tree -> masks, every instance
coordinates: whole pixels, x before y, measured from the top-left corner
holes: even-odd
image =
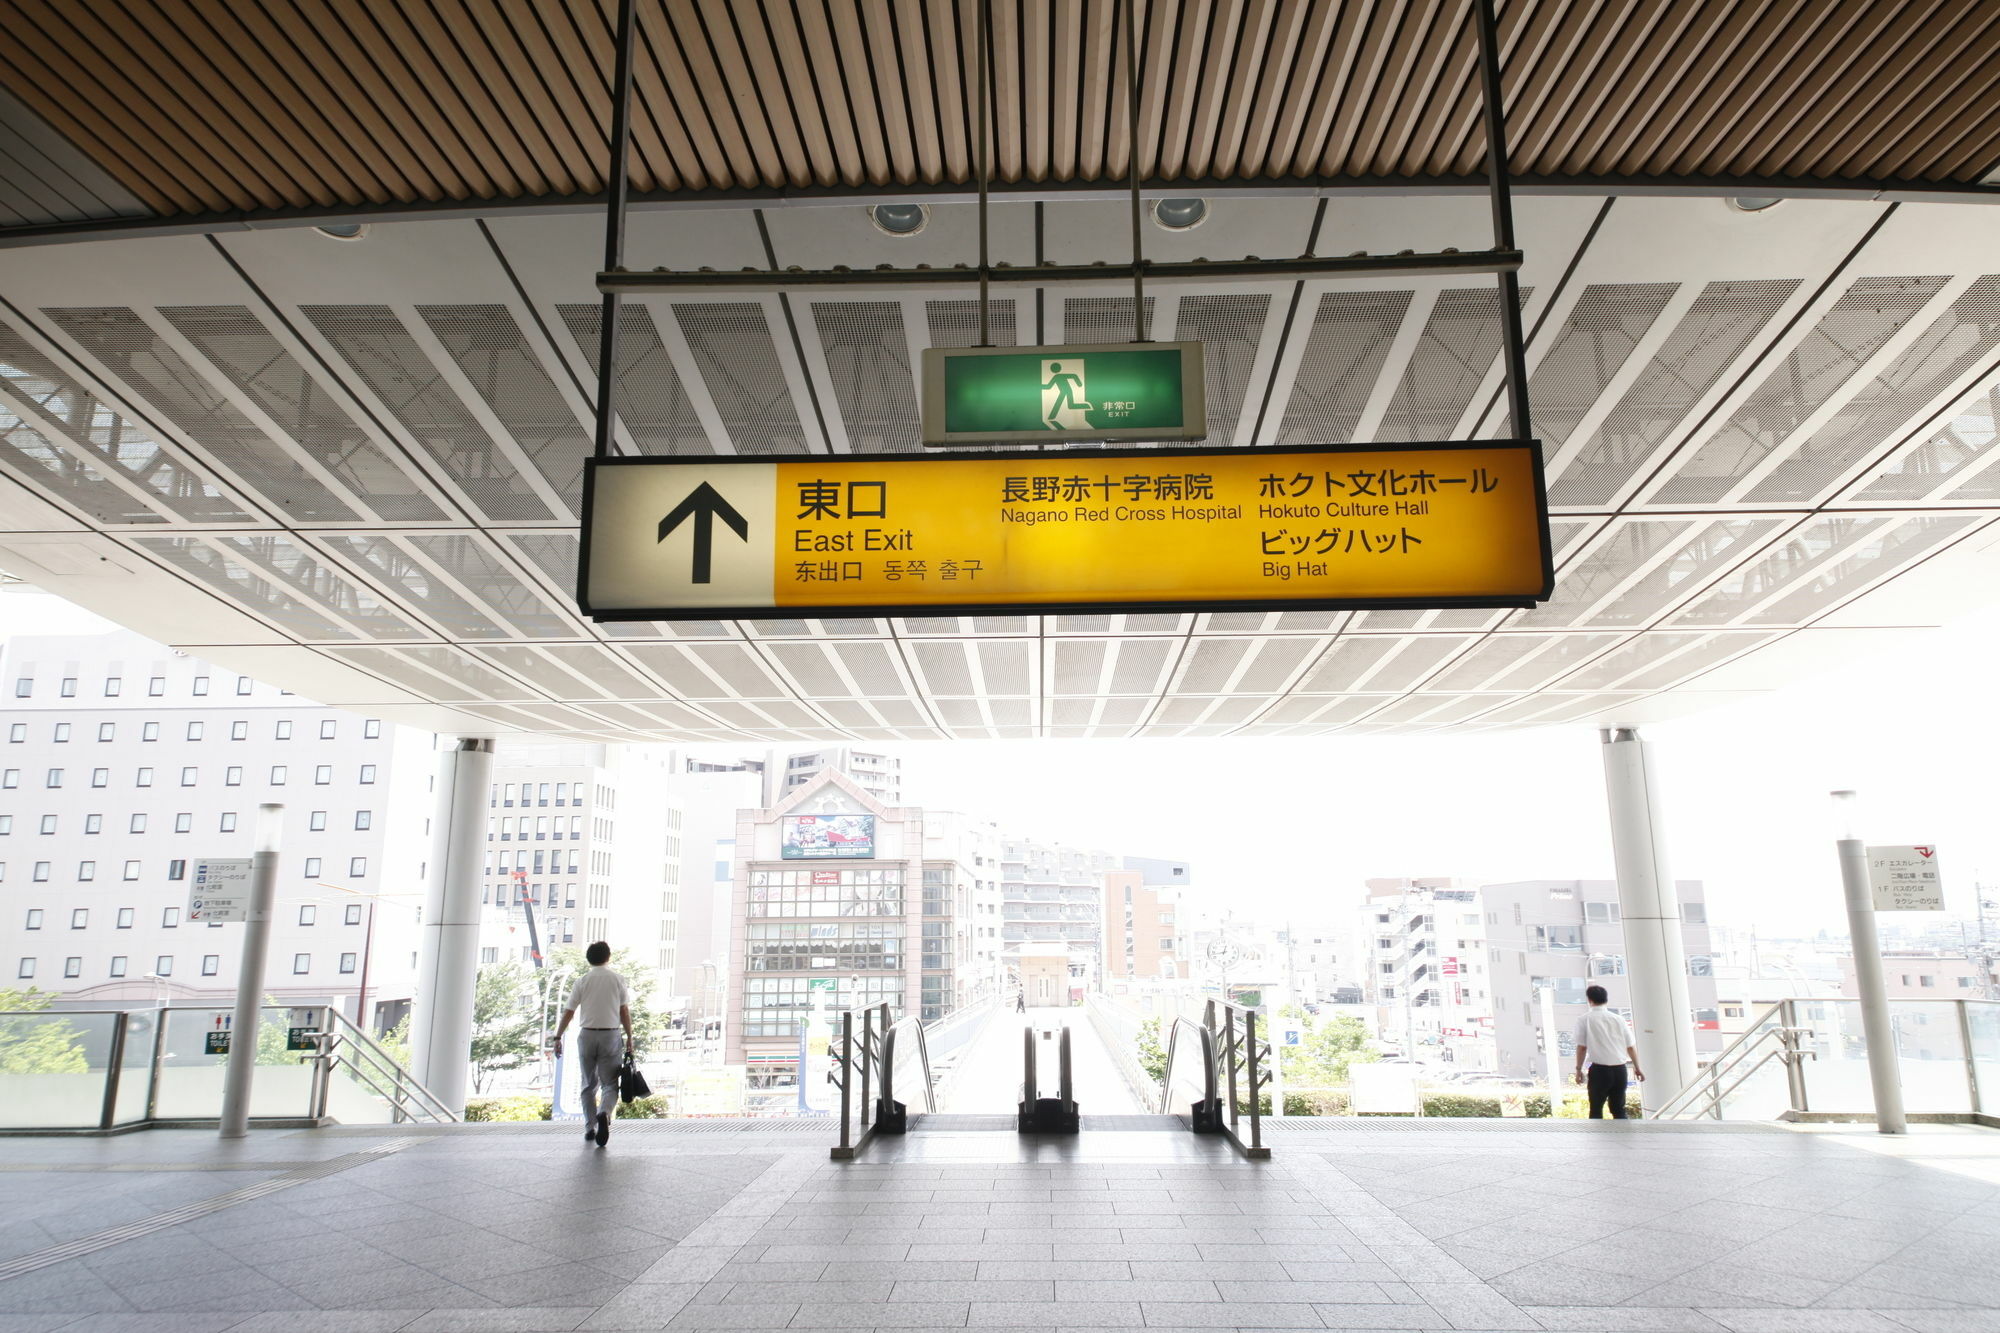
[[[659,1044],[670,1025],[671,1014],[657,1007],[658,975],[654,968],[640,961],[631,950],[616,950],[608,964],[622,975],[631,989],[630,1013],[632,1018],[635,1055],[641,1057]],[[573,983],[589,966],[580,947],[568,944],[550,951],[542,977],[546,984],[543,996],[545,1031],[553,1035]]]
[[[31,987],[22,990],[0,989],[0,1034],[0,1074],[71,1074],[88,1072],[88,1065],[78,1031],[68,1022],[52,1017],[22,1017],[47,1009],[55,994]]]
[[[1379,1054],[1366,1048],[1367,1032],[1360,1020],[1346,1015],[1323,1019],[1305,1033],[1300,1047],[1280,1048],[1286,1086],[1291,1087],[1337,1087],[1347,1083],[1349,1066],[1358,1063],[1370,1063],[1379,1059]]]
[[[1149,1078],[1156,1083],[1163,1081],[1166,1075],[1167,1054],[1160,1040],[1161,1023],[1159,1017],[1150,1017],[1141,1022],[1135,1041],[1138,1063]]]
[[[475,1093],[483,1093],[493,1073],[517,1067],[539,1055],[533,982],[519,962],[511,960],[480,968],[476,976],[473,1010],[473,1034],[468,1058],[474,1066],[473,1081]]]

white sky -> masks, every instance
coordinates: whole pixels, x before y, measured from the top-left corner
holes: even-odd
[[[1195,884],[1245,914],[1276,920],[1343,922],[1365,876],[1452,876],[1485,882],[1529,878],[1610,878],[1612,867],[1598,741],[1592,728],[1560,727],[1498,734],[1222,740],[941,742],[880,747],[903,757],[906,800],[989,816],[1032,836],[1192,861]],[[1645,730],[1653,744],[1674,874],[1705,880],[1713,919],[1778,935],[1843,929],[1829,790],[1853,787],[1864,798],[1863,834],[1870,842],[1936,843],[1952,910],[1971,914],[1973,881],[2000,882],[2000,607],[1772,694]],[[47,595],[14,588],[0,595],[0,635],[103,632],[109,623]]]

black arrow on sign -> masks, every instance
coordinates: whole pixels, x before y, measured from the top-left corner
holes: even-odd
[[[705,584],[711,582],[711,561],[714,520],[718,517],[745,541],[749,541],[747,521],[708,482],[703,482],[661,521],[657,540],[662,541],[690,517],[694,519],[692,583]]]

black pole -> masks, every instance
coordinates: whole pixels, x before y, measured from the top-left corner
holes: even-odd
[[[989,107],[991,96],[991,23],[990,0],[981,0],[978,15],[976,88],[978,99],[977,130],[978,137],[977,152],[979,279],[979,347],[991,346],[989,307],[988,197],[990,168],[989,129]]]
[[[1144,303],[1142,232],[1139,168],[1139,103],[1136,29],[1138,0],[1125,0],[1125,41],[1127,72],[1128,157],[1128,176],[1130,191],[1131,231],[1134,295],[1134,343],[1149,342]]]
[[[1515,244],[1499,48],[1493,0],[1472,0],[1480,52],[1484,121],[1487,143],[1487,169],[1495,249],[1514,251]],[[1505,341],[1506,377],[1512,438],[1522,440],[1533,439],[1528,395],[1525,350],[1517,273],[1508,269],[1497,276]]]
[[[608,148],[606,232],[604,262],[606,272],[623,268],[625,226],[629,188],[629,141],[636,21],[636,0],[620,0],[612,97],[612,117]],[[598,389],[593,456],[603,458],[610,454],[616,419],[614,395],[621,294],[615,291],[603,293],[599,342]]]

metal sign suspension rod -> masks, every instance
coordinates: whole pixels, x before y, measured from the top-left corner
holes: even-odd
[[[1125,0],[1124,22],[1128,133],[1128,178],[1130,189],[1130,213],[1134,294],[1134,343],[1150,342],[1144,302],[1142,232],[1139,169],[1139,103],[1136,29],[1138,0]]]
[[[991,22],[990,0],[981,0],[978,17],[976,86],[978,91],[977,134],[979,285],[979,347],[990,347],[988,220],[990,159],[989,114],[992,81]]]
[[[620,0],[618,19],[606,181],[607,209],[604,270],[611,273],[623,269],[625,227],[629,190],[629,147],[637,0]],[[595,422],[594,457],[603,458],[610,454],[616,419],[614,393],[622,294],[614,290],[603,292],[598,353],[597,413]]]
[[[1479,45],[1484,125],[1487,143],[1487,170],[1495,249],[1506,251],[1516,250],[1511,200],[1511,189],[1500,59],[1493,0],[1471,0]],[[1523,440],[1532,438],[1518,276],[1510,269],[1497,275],[1507,364],[1505,370],[1512,438]]]

